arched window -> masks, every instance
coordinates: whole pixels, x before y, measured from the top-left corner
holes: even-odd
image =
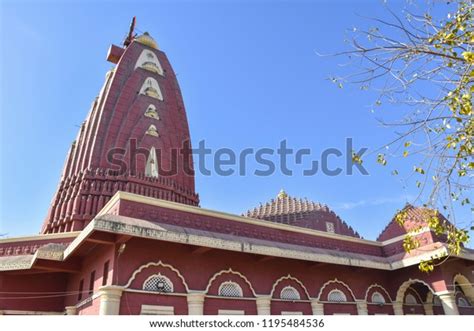
[[[159,61],[155,53],[150,50],[143,50],[136,63],[135,68],[140,67],[144,69],[158,74],[163,75],[163,70]]]
[[[156,110],[156,107],[152,104],[150,104],[147,108],[144,115],[147,117],[152,118],[157,120],[161,120],[160,119]]]
[[[219,296],[230,297],[242,297],[243,295],[242,289],[238,284],[234,282],[229,281],[227,282],[223,282],[220,286],[218,291],[219,295]]]
[[[164,293],[171,293],[175,290],[173,288],[173,284],[168,277],[158,274],[150,277],[144,282],[143,289],[147,291],[159,292]]]
[[[441,306],[442,304],[439,297],[435,295],[433,298],[433,304],[437,306]]]
[[[470,305],[468,301],[463,297],[459,297],[457,300],[457,303],[458,307],[470,307]]]
[[[336,290],[332,290],[328,295],[328,301],[333,302],[347,302],[347,300],[346,296],[342,291],[335,289]]]
[[[384,304],[386,302],[384,296],[379,292],[374,292],[371,297],[371,302],[373,303],[380,304]]]
[[[405,298],[405,304],[413,305],[417,304],[417,301],[414,295],[410,294],[407,294]]]
[[[148,96],[162,101],[163,97],[159,86],[157,81],[153,78],[152,77],[148,77],[144,82],[140,90],[140,94]]]
[[[286,286],[288,287],[283,288],[280,293],[280,298],[284,300],[298,300],[301,298],[299,293],[295,288],[291,286]]]

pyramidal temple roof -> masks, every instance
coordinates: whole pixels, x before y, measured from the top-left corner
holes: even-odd
[[[410,204],[406,204],[402,210],[405,214],[405,220],[402,226],[395,220],[398,213],[398,211],[377,238],[377,241],[382,241],[406,234],[406,233],[415,228],[420,227],[428,226],[428,222],[429,218],[435,215],[436,211],[432,209],[425,207],[417,207]],[[438,216],[441,222],[449,222],[445,216],[438,212]]]
[[[284,190],[281,190],[276,199],[272,199],[266,203],[247,211],[243,216],[260,219],[264,219],[281,215],[294,214],[301,214],[318,210],[330,211],[327,206],[305,199],[288,196]]]
[[[326,205],[311,201],[305,198],[298,198],[290,196],[282,189],[276,198],[247,211],[242,216],[274,222],[281,223],[334,233],[360,238],[359,234],[350,227],[347,223],[342,220]]]

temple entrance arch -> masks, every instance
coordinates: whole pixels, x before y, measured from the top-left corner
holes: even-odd
[[[470,315],[474,314],[474,288],[471,282],[467,277],[460,273],[457,273],[453,278],[453,284],[450,286],[454,289],[455,302],[457,306],[460,315]]]
[[[422,280],[416,279],[409,279],[401,284],[397,292],[396,300],[393,304],[394,313],[397,315],[414,314],[431,315],[433,314],[432,303],[428,298],[432,299],[435,292],[429,284]]]
[[[393,305],[395,314],[399,315],[406,314],[434,314],[433,306],[435,302],[440,302],[442,306],[444,314],[449,315],[458,315],[459,313],[458,308],[456,304],[455,291],[448,290],[439,292],[435,292],[431,286],[423,280],[417,279],[410,279],[402,283],[397,292],[396,301]],[[440,311],[436,313],[441,313]]]
[[[454,290],[458,289],[458,288],[463,291],[462,292],[469,300],[471,305],[474,305],[474,287],[467,277],[459,273],[454,276],[453,281]]]

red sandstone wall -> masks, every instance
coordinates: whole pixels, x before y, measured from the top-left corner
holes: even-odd
[[[255,301],[251,300],[242,300],[214,298],[206,298],[204,304],[204,315],[217,315],[219,309],[230,310],[244,310],[246,315],[256,315],[257,313],[256,305]]]
[[[88,292],[90,271],[97,270],[94,285],[94,292],[101,286],[103,265],[106,260],[110,260],[109,284],[125,285],[134,272],[141,266],[148,263],[161,261],[172,266],[178,270],[191,290],[203,291],[207,289],[211,278],[215,278],[209,287],[209,294],[217,296],[217,290],[220,282],[230,280],[237,282],[243,289],[245,297],[254,297],[249,282],[257,295],[270,295],[273,288],[273,298],[277,299],[283,286],[291,285],[298,290],[302,299],[307,300],[305,287],[311,298],[317,297],[321,291],[321,300],[326,301],[329,291],[336,288],[342,290],[349,300],[364,300],[368,288],[375,283],[380,285],[389,292],[390,298],[386,297],[386,301],[395,300],[397,291],[402,283],[409,279],[420,279],[436,291],[446,291],[446,284],[451,284],[453,276],[460,272],[471,278],[472,265],[462,260],[453,260],[442,265],[429,274],[419,272],[417,266],[394,271],[384,271],[276,258],[264,259],[260,256],[219,250],[212,250],[202,253],[192,246],[168,243],[138,238],[132,238],[127,242],[127,246],[118,263],[114,263],[114,253],[118,248],[113,245],[98,245],[90,243],[79,251],[83,256],[81,273],[75,274],[49,273],[30,275],[19,272],[9,275],[3,273],[0,277],[0,291],[35,291],[70,292],[77,291],[80,278],[84,278],[84,291]],[[137,314],[142,304],[174,305],[176,314],[186,314],[187,310],[186,298],[169,296],[126,292],[120,308],[122,314]],[[78,304],[77,293],[71,296],[28,301],[22,300],[0,301],[0,309],[63,311],[65,306]],[[242,309],[249,313],[256,313],[255,301],[251,300],[236,300],[206,298],[205,312],[210,313],[222,309]],[[145,279],[152,274],[159,272],[171,279],[177,292],[185,294],[185,285],[176,272],[160,266],[147,268],[138,273],[131,286],[140,289]],[[271,312],[275,314],[285,311],[302,311],[306,314],[311,313],[311,305],[307,302],[294,303],[272,300]],[[342,313],[356,314],[356,304],[335,304],[327,303],[324,308],[325,314]],[[78,309],[81,314],[98,314],[99,301],[95,300]],[[382,313],[392,313],[390,305],[379,306],[368,304],[369,314]],[[423,285],[416,287],[421,296],[425,297],[428,290]],[[435,315],[442,313],[442,308],[434,306]],[[415,309],[415,313],[424,313],[420,304]],[[336,277],[339,282],[325,284]],[[460,313],[469,313],[468,309],[460,309]],[[220,271],[226,271],[217,277],[213,276]],[[286,279],[290,273],[292,279]],[[372,292],[373,288],[369,291],[368,298]],[[340,282],[345,283],[350,289]]]
[[[324,313],[325,315],[344,314],[357,315],[357,308],[355,304],[341,304],[331,303],[328,303],[324,304]]]
[[[252,284],[257,294],[270,294],[273,284],[280,278],[290,274],[303,282],[312,297],[316,297],[322,285],[327,281],[336,277],[349,285],[358,298],[363,298],[369,284],[375,283],[384,284],[387,280],[387,272],[356,268],[350,268],[343,266],[320,264],[313,264],[303,261],[280,259],[275,259],[263,262],[259,261],[259,256],[234,252],[212,250],[201,255],[197,254],[192,254],[193,248],[185,245],[166,243],[142,239],[132,239],[127,243],[127,247],[121,258],[123,262],[119,274],[119,284],[125,284],[137,268],[151,261],[161,261],[171,264],[182,273],[192,290],[205,290],[210,278],[217,272],[231,268],[245,275]]]
[[[67,280],[67,290],[70,292],[77,292],[79,289],[79,283],[82,278],[84,283],[82,299],[78,301],[78,296],[77,294],[66,297],[65,306],[70,306],[75,305],[89,297],[89,285],[90,275],[93,270],[95,270],[94,288],[94,294],[102,284],[103,276],[103,269],[105,261],[110,261],[109,264],[108,285],[112,284],[113,278],[114,266],[115,258],[114,260],[115,245],[97,245],[92,254],[87,255],[82,262],[82,269],[80,273],[74,274],[70,274]]]
[[[311,304],[308,302],[301,302],[281,301],[277,301],[273,300],[271,304],[271,314],[274,315],[281,315],[283,311],[284,312],[302,312],[304,316],[305,315],[312,315],[312,311]]]
[[[269,240],[286,243],[330,249],[334,249],[377,256],[382,256],[382,249],[378,246],[367,244],[321,237],[315,237],[310,235],[283,230],[274,229],[266,227],[227,220],[220,218],[205,216],[154,206],[144,204],[131,201],[124,200],[120,202],[119,213],[121,215],[169,224],[212,231],[220,233],[239,235],[252,238],[256,238]]]
[[[31,311],[54,312],[64,312],[64,293],[66,290],[66,275],[61,273],[42,273],[21,275],[13,274],[8,274],[2,273],[0,276],[0,289],[1,295],[4,299],[0,299],[0,310],[14,310]]]
[[[367,307],[368,309],[368,314],[371,315],[382,314],[393,315],[394,313],[392,305],[388,304],[382,305],[368,303]]]
[[[93,300],[91,300],[86,303],[77,309],[77,315],[99,315],[100,307],[100,298],[96,298]]]
[[[185,315],[188,313],[186,296],[174,296],[155,294],[148,294],[138,293],[124,292],[122,296],[120,308],[120,315],[135,315],[140,314],[142,304],[143,305],[149,305],[172,306],[174,307],[174,313],[177,315]]]

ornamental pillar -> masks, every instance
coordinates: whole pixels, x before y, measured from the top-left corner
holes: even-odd
[[[423,305],[425,313],[425,315],[432,315],[434,314],[433,309],[433,303],[424,303]]]
[[[442,304],[445,315],[459,315],[458,306],[457,308],[454,292],[446,291],[447,292],[439,293],[434,294],[439,297],[439,298]]]
[[[66,315],[77,315],[77,308],[74,306],[67,306],[66,305],[65,310]]]
[[[187,294],[188,311],[188,315],[203,315],[205,294],[204,293],[196,292],[192,292]]]
[[[356,301],[356,303],[358,315],[368,315],[368,311],[367,302],[365,301]]]
[[[312,311],[313,315],[324,315],[324,307],[323,303],[320,302],[316,299],[312,299],[311,302]]]
[[[404,315],[403,310],[403,302],[393,302],[392,305],[394,312],[395,315]]]
[[[262,297],[257,297],[256,300],[257,314],[260,315],[271,315],[271,297],[261,296]]]
[[[123,287],[110,285],[108,286],[104,286],[100,287],[98,293],[100,301],[99,315],[119,315],[121,298],[123,290]]]

